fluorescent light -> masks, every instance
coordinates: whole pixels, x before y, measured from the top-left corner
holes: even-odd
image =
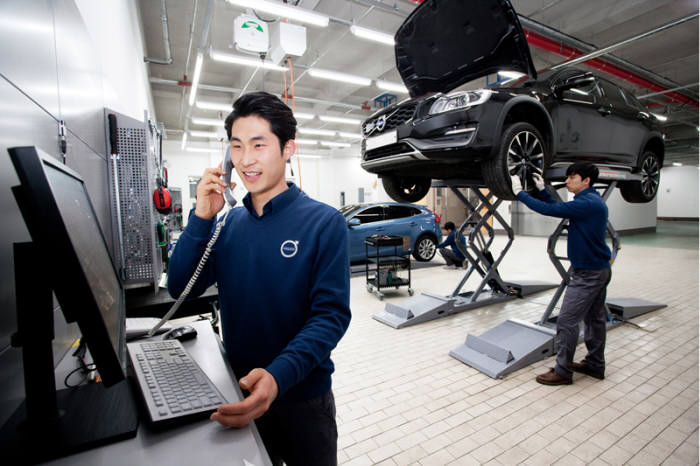
[[[252,67],[260,67],[267,69],[278,71],[286,71],[286,68],[278,65],[270,61],[265,61],[253,58],[242,56],[229,54],[212,50],[210,52],[210,56],[212,60]]]
[[[191,117],[192,124],[193,123],[197,125],[212,126],[221,127],[225,122],[223,120],[208,118],[195,117]]]
[[[668,120],[668,117],[664,115],[654,113],[650,113],[658,120],[664,122]]]
[[[189,152],[213,153],[219,153],[220,151],[219,149],[215,148],[192,147],[191,147],[187,147],[185,150]]]
[[[369,86],[371,83],[371,79],[355,75],[322,69],[311,68],[307,71],[311,76],[319,78],[354,84],[365,86]]]
[[[232,104],[226,104],[214,102],[205,101],[197,100],[196,103],[196,107],[203,109],[213,110],[217,110],[231,112],[232,110]]]
[[[310,139],[299,138],[295,139],[296,144],[301,145],[316,145],[318,142],[318,140]]]
[[[229,3],[243,7],[250,8],[260,11],[299,21],[300,22],[322,27],[327,27],[329,23],[329,17],[301,8],[288,6],[281,3],[264,0],[227,0]]]
[[[189,105],[191,106],[194,104],[198,85],[199,83],[201,72],[203,64],[203,54],[200,50],[197,55],[194,72],[190,93],[189,100]]]
[[[297,131],[302,134],[306,134],[326,136],[334,136],[336,135],[336,131],[320,129],[310,128],[297,128]]]
[[[389,45],[395,45],[394,37],[390,34],[385,33],[361,27],[353,25],[350,29],[352,34],[358,37]]]
[[[296,119],[302,119],[307,120],[312,119],[316,116],[314,114],[299,112],[294,112],[294,114],[293,114]]]
[[[339,137],[354,139],[359,139],[362,137],[361,134],[357,133],[344,132],[338,131],[337,133]]]
[[[388,81],[380,80],[375,80],[377,87],[384,90],[402,93],[408,94],[409,92],[407,88],[402,84]]]
[[[674,165],[672,166],[679,167],[684,165],[681,163],[675,162],[671,164]]]
[[[345,124],[358,125],[363,121],[359,119],[341,117],[331,116],[320,115],[319,117],[321,121],[328,122]]]
[[[346,148],[344,147],[349,147],[352,145],[349,143],[336,142],[326,141],[320,141],[321,145],[327,146],[330,147],[339,147]]]
[[[516,79],[521,77],[525,75],[524,73],[512,71],[498,71],[497,74],[501,77],[508,78],[509,80],[512,79]]]
[[[320,155],[314,155],[298,154],[297,157],[305,159],[319,159],[323,157]]]
[[[183,135],[181,145],[181,150],[184,150],[185,148],[186,143],[187,139],[187,133],[185,132],[183,132]]]
[[[195,137],[214,138],[218,139],[218,136],[216,132],[190,130],[189,133],[191,136]]]

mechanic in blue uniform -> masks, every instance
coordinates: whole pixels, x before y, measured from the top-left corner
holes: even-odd
[[[194,297],[214,283],[218,284],[224,345],[232,367],[241,387],[247,395],[243,401],[220,406],[210,418],[226,426],[242,427],[254,420],[274,464],[301,465],[337,465],[337,431],[331,377],[334,367],[330,354],[347,329],[351,316],[349,305],[349,259],[346,221],[338,210],[307,197],[295,184],[285,182],[285,165],[295,151],[296,121],[291,110],[277,97],[261,91],[241,96],[234,104],[232,113],[226,118],[225,127],[230,141],[232,161],[248,192],[243,201],[243,207],[230,210],[226,222],[192,293]],[[196,206],[170,260],[168,287],[173,298],[179,296],[195,270],[214,229],[216,216],[224,206],[222,171],[221,167],[206,169],[197,188]]]
[[[464,246],[465,244],[465,240],[464,236],[457,232],[454,223],[450,221],[446,222],[444,227],[448,234],[445,240],[436,247],[447,264],[442,268],[451,269],[458,268],[466,265],[464,256],[457,246],[456,241],[457,236],[459,236],[460,243]]]
[[[568,257],[573,269],[557,322],[556,334],[557,356],[555,367],[548,372],[537,376],[536,381],[542,384],[555,385],[571,384],[573,372],[580,372],[599,379],[604,379],[605,364],[604,353],[606,337],[606,326],[605,303],[607,286],[611,278],[610,262],[611,252],[604,240],[608,221],[608,208],[600,195],[592,186],[597,182],[599,171],[593,164],[580,162],[570,165],[567,170],[566,186],[568,191],[574,194],[574,200],[567,202],[557,202],[545,188],[545,182],[539,174],[533,174],[541,201],[522,190],[521,180],[517,175],[511,177],[513,191],[519,201],[538,213],[549,216],[569,219],[567,249]],[[579,335],[579,325],[582,320],[584,324],[584,340],[588,353],[581,362],[572,362]]]

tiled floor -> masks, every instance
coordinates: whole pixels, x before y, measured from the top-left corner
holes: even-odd
[[[577,373],[572,386],[550,387],[537,384],[533,378],[553,365],[553,357],[495,380],[447,355],[450,350],[462,344],[468,332],[478,335],[511,317],[532,321],[539,319],[554,291],[547,291],[533,297],[484,307],[398,330],[372,319],[372,315],[384,309],[385,303],[409,299],[405,287],[387,295],[382,302],[366,291],[364,275],[351,278],[352,321],[349,330],[332,355],[337,367],[333,379],[339,431],[339,462],[346,465],[547,464],[698,464],[698,248],[674,249],[640,241],[624,242],[613,270],[613,278],[608,290],[609,297],[634,297],[666,303],[669,307],[632,319],[639,326],[623,325],[609,330],[606,351],[608,367],[603,382]],[[499,271],[506,280],[529,279],[559,282],[557,273],[546,255],[546,238],[517,237]],[[464,272],[433,267],[413,271],[413,287],[417,293],[426,291],[447,295],[452,292]],[[463,290],[473,290],[477,282],[473,277]],[[577,349],[577,360],[586,353],[583,343]],[[493,249],[503,245],[505,238],[498,236]]]

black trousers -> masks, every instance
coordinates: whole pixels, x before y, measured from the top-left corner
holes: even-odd
[[[260,418],[255,421],[273,465],[280,466],[284,463],[288,466],[337,466],[337,428],[335,418],[336,413],[333,393],[330,389],[326,394],[306,401],[275,404]]]

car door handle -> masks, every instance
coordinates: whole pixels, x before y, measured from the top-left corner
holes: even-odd
[[[417,224],[418,223],[413,221],[408,224],[411,226],[416,226]]]
[[[612,109],[608,107],[602,107],[602,106],[597,109],[598,113],[599,113],[604,116],[609,115],[612,113]]]

